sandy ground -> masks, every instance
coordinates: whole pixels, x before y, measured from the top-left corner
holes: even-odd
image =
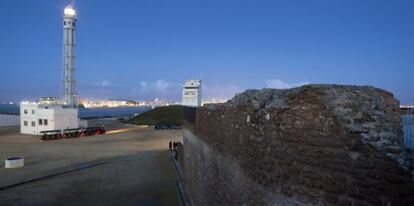
[[[15,169],[5,169],[3,164],[0,168],[0,205],[149,205],[179,205],[179,196],[176,186],[177,175],[169,158],[168,141],[181,140],[182,136],[182,130],[156,131],[151,128],[119,124],[115,119],[103,122],[93,122],[89,124],[105,124],[109,134],[88,137],[41,142],[38,136],[22,135],[18,133],[18,127],[0,127],[0,160],[12,156],[21,156],[25,158],[25,167]],[[9,188],[1,189],[3,187],[46,175],[55,174],[65,171],[70,171],[75,168],[79,170]]]

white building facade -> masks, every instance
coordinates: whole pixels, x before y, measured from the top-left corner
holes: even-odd
[[[34,103],[22,103],[20,106],[20,126],[22,134],[28,134],[39,135],[42,131],[59,130],[70,129],[82,127],[86,127],[85,121],[79,120],[78,115],[78,108],[66,108],[61,105],[49,105]]]
[[[201,84],[201,80],[186,80],[184,86],[183,85],[182,104],[185,106],[197,107],[202,106],[202,99]]]

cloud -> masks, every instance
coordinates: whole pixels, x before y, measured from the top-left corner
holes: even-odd
[[[131,93],[130,94],[136,98],[145,99],[153,98],[157,98],[172,99],[177,100],[181,98],[181,95],[180,97],[182,87],[181,83],[172,82],[164,80],[158,80],[151,82],[145,81],[141,81],[137,87],[130,89]]]
[[[140,91],[143,93],[157,92],[161,92],[161,93],[169,91],[171,89],[175,89],[176,84],[163,80],[158,80],[154,82],[148,82],[144,81],[140,82]]]
[[[243,91],[243,89],[236,85],[230,84],[231,85],[219,86],[214,86],[210,87],[206,85],[203,85],[202,89],[203,95],[203,100],[206,101],[218,100],[223,101],[230,99],[235,96],[235,94],[239,93]]]
[[[156,98],[154,97],[162,98],[173,99],[181,102],[182,88],[182,82],[172,82],[165,80],[157,80],[152,82],[145,81],[141,81],[137,87],[131,90],[131,94],[137,98]],[[205,84],[202,84],[202,91],[203,101],[225,101],[231,98],[236,94],[241,92],[244,90],[238,86],[233,84],[225,85],[219,85],[209,86]]]
[[[265,80],[266,88],[283,89],[287,89],[301,86],[309,84],[309,82],[305,82],[289,83],[276,79],[274,80]]]
[[[141,82],[140,83],[140,91],[143,93],[148,93],[150,92],[150,88],[148,83],[144,81],[143,81]]]
[[[154,84],[155,90],[159,92],[164,92],[168,90],[171,86],[171,83],[163,80],[157,80]]]
[[[94,86],[105,87],[110,87],[111,85],[111,83],[107,80],[102,80],[104,81],[99,81],[94,83]]]

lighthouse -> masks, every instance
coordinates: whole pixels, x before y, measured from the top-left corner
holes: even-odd
[[[64,8],[63,15],[63,75],[62,84],[63,90],[61,100],[52,101],[46,100],[41,100],[37,102],[22,102],[20,105],[20,129],[22,134],[28,134],[39,135],[46,131],[62,131],[82,127],[87,127],[87,121],[79,119],[78,102],[78,96],[76,90],[75,72],[76,68],[75,60],[76,36],[75,38],[77,20],[75,11],[71,4]]]
[[[76,12],[72,6],[73,5],[69,5],[64,8],[63,21],[63,100],[66,107],[75,108],[78,104],[78,97],[76,91],[75,71],[76,69],[75,59],[76,53],[75,55],[76,41],[76,24],[77,26]]]

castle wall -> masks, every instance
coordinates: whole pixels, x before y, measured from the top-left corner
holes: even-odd
[[[184,163],[185,183],[190,197],[195,205],[411,205],[414,201],[414,185],[412,176],[413,166],[410,154],[405,153],[402,143],[402,129],[398,102],[391,93],[372,87],[341,86],[335,85],[311,85],[289,90],[249,90],[237,96],[226,104],[207,105],[197,109],[193,120],[185,121],[184,146]]]

